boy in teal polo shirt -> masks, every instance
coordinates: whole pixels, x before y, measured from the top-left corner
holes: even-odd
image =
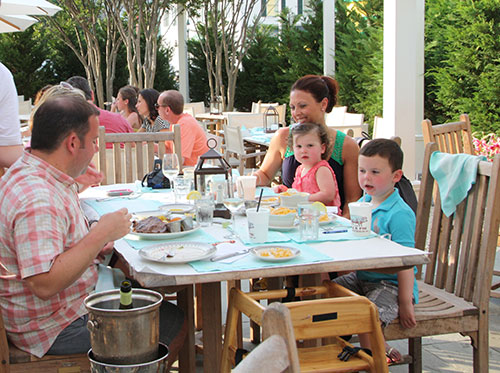
[[[388,234],[391,240],[408,247],[414,247],[415,223],[415,215],[412,210],[400,196],[398,191],[394,186],[401,178],[402,174],[403,154],[399,146],[394,141],[386,139],[376,139],[371,141],[360,150],[358,162],[358,179],[360,186],[367,195],[366,200],[372,203],[372,230],[381,235]],[[401,325],[407,329],[416,326],[414,303],[418,303],[418,290],[415,278],[416,267],[393,274],[387,274],[375,272],[361,271],[352,272],[333,280],[335,282],[371,300],[378,308],[382,327],[386,326],[399,315]],[[388,362],[395,362],[401,359],[401,354],[395,349],[386,344],[386,351],[388,358]],[[359,335],[361,347],[370,348],[370,344],[366,335]]]

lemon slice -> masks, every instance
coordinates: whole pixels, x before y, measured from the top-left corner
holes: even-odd
[[[319,212],[321,214],[327,214],[327,209],[325,205],[321,202],[320,201],[316,201],[311,204],[311,209],[312,209]]]
[[[201,199],[201,193],[195,190],[190,192],[189,192],[186,197],[187,200],[197,200]]]

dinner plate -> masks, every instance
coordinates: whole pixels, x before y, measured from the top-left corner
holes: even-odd
[[[168,233],[147,233],[129,232],[128,236],[129,235],[130,235],[138,237],[142,239],[151,240],[161,240],[182,237],[197,231],[200,227],[199,225],[195,225],[192,230],[178,232]]]
[[[216,247],[212,245],[201,242],[193,242],[187,241],[185,242],[175,242],[159,244],[146,247],[139,250],[139,255],[145,259],[161,263],[170,263],[174,264],[187,263],[194,261],[206,259],[214,255],[216,251]]]
[[[262,246],[259,246],[252,248],[251,253],[258,258],[265,261],[276,262],[288,261],[300,255],[300,250],[294,247],[282,245],[266,245]],[[286,250],[290,250],[291,255],[284,257],[276,257],[271,254],[270,251],[281,250],[279,249]],[[265,252],[269,253],[269,256],[263,256]]]
[[[326,221],[321,221],[318,223],[322,226],[330,224],[335,222],[336,218],[336,216],[334,215],[328,215],[328,218],[330,218]]]
[[[270,196],[268,197],[262,197],[261,201],[261,205],[266,206],[275,206],[279,205],[280,201],[278,196]],[[255,199],[258,200],[258,199],[259,198]]]
[[[151,210],[147,211],[143,211],[133,212],[132,214],[132,218],[135,219],[141,220],[147,218],[151,216],[156,216],[154,217],[163,216],[167,217],[169,216],[169,212],[165,210]]]
[[[194,208],[194,206],[190,204],[182,204],[178,203],[180,204],[168,204],[159,206],[159,209],[164,211],[168,211],[172,213],[183,214],[193,212]]]

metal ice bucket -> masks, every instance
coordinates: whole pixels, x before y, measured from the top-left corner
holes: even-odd
[[[91,294],[84,301],[89,314],[87,326],[90,332],[90,338],[93,355],[95,359],[103,363],[112,364],[138,364],[152,361],[158,357],[159,335],[159,310],[162,300],[161,294],[150,290],[133,288],[132,299],[134,308],[126,310],[119,310],[120,297],[119,290],[113,290]]]

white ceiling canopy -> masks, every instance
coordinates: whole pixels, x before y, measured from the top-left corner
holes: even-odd
[[[56,13],[62,9],[56,5],[49,2],[45,0],[0,0],[0,15],[7,15],[11,16],[18,15],[39,15],[52,16]]]

